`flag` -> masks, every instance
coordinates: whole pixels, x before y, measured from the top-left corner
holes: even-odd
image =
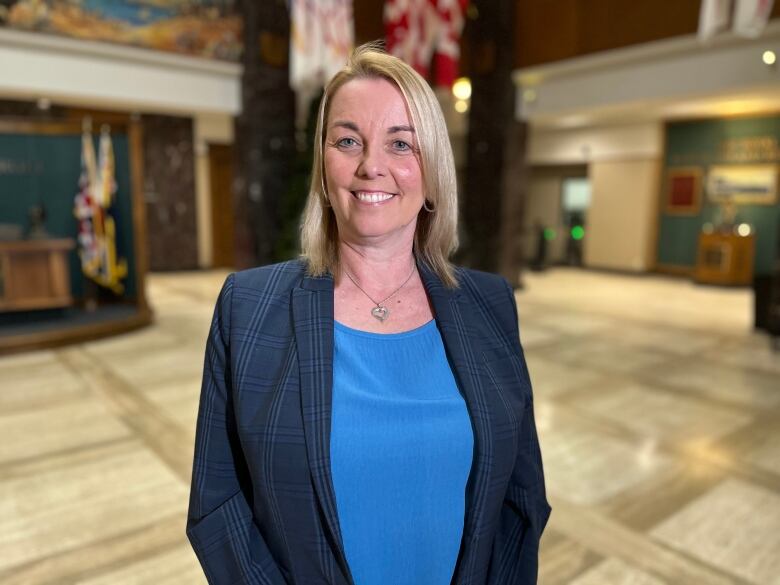
[[[773,0],[735,0],[735,5],[733,25],[733,29],[735,33],[741,36],[751,38],[756,38],[760,36],[768,21],[772,8]]]
[[[308,111],[308,103],[321,88],[339,71],[344,67],[354,44],[354,27],[352,7],[352,0],[290,0],[291,33],[290,38],[290,86],[296,91],[298,98],[298,118],[304,122]]]
[[[728,28],[731,17],[731,12],[732,0],[702,0],[700,11],[698,33],[699,39],[703,41],[707,41],[719,32]]]
[[[97,240],[94,230],[95,217],[99,212],[94,200],[92,190],[97,180],[97,169],[94,148],[90,134],[86,132],[82,135],[81,170],[79,181],[79,189],[74,202],[74,214],[78,222],[78,234],[77,239],[79,248],[79,254],[84,274],[91,277],[98,274],[99,256]]]
[[[426,78],[430,78],[430,71],[433,66],[434,74],[431,83],[436,86],[451,87],[457,76],[460,53],[459,48],[460,38],[464,23],[464,14],[469,0],[388,0],[384,7],[384,20],[387,51],[402,59]]]
[[[81,172],[79,182],[79,191],[74,200],[74,214],[78,221],[78,244],[83,273],[98,284],[120,295],[125,290],[121,280],[127,276],[127,264],[125,259],[118,259],[116,249],[116,227],[114,219],[110,213],[117,187],[115,177],[115,162],[113,148],[109,132],[105,129],[101,132],[99,157],[96,164],[92,135],[86,131],[82,137]]]

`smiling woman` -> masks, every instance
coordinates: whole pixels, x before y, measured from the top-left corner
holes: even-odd
[[[511,286],[499,276],[453,267],[447,259],[456,246],[457,198],[453,158],[441,110],[431,89],[408,65],[368,45],[357,49],[343,70],[326,86],[319,114],[311,185],[302,227],[303,259],[229,275],[218,300],[207,345],[187,533],[211,583],[366,585],[535,584],[539,540],[549,514],[533,411],[531,386],[519,338],[516,308]]]
[[[354,79],[341,87],[334,97],[331,106],[325,142],[324,162],[326,170],[327,197],[334,211],[341,240],[357,243],[366,240],[388,247],[397,247],[413,241],[417,217],[424,203],[422,176],[414,134],[403,96],[397,87],[386,79]]]

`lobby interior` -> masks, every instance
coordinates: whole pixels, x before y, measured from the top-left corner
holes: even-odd
[[[743,200],[725,221],[722,202],[710,194],[706,178],[712,167],[738,164],[780,166],[780,82],[777,66],[764,55],[780,53],[780,5],[759,38],[747,39],[726,30],[704,44],[696,34],[700,1],[688,0],[659,8],[657,2],[605,0],[599,9],[585,10],[586,0],[519,0],[514,84],[516,121],[527,134],[522,157],[510,162],[522,170],[524,219],[509,239],[524,249],[524,269],[516,273],[520,334],[533,385],[536,417],[552,514],[542,540],[539,571],[540,585],[780,585],[780,356],[768,332],[755,326],[780,269],[780,195],[761,201]],[[205,345],[219,288],[238,264],[224,238],[232,238],[230,197],[218,191],[240,140],[241,66],[237,63],[0,27],[0,63],[10,64],[0,79],[0,162],[20,129],[51,127],[79,142],[82,118],[113,125],[120,197],[125,197],[130,268],[134,314],[116,335],[97,334],[48,347],[28,336],[21,351],[12,347],[21,320],[0,320],[0,437],[0,563],[0,583],[11,585],[194,584],[207,582],[184,533]],[[724,223],[755,246],[747,277],[728,269],[719,276],[700,272],[700,236],[717,234]],[[460,174],[467,174],[468,99],[442,96]],[[26,221],[27,203],[0,199],[0,223]],[[366,13],[371,0],[355,11],[358,42],[382,30]],[[78,145],[66,179],[64,215],[70,214],[78,176]],[[74,71],[100,72],[102,81],[78,79]],[[81,284],[74,281],[73,306],[83,304]],[[573,242],[573,211],[585,235]],[[532,271],[541,240],[546,241],[543,262]],[[50,203],[49,227],[56,224],[57,206]],[[140,159],[146,175],[136,175]]]

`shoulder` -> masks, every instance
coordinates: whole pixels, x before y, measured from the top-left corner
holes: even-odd
[[[276,264],[243,270],[232,273],[227,277],[217,302],[217,312],[226,337],[230,330],[241,330],[244,338],[250,329],[254,332],[262,330],[280,333],[290,330],[287,308],[290,302],[291,292],[301,281],[305,275],[305,265],[302,261],[295,260]]]
[[[225,314],[240,313],[242,317],[246,317],[258,310],[271,305],[277,306],[289,299],[291,291],[300,283],[305,274],[305,264],[298,259],[285,262],[238,271],[228,275],[223,286],[217,304]]]
[[[460,294],[481,318],[482,322],[486,324],[508,344],[515,349],[519,348],[518,316],[514,292],[508,281],[502,276],[477,270],[462,268],[457,268],[457,274]]]
[[[247,269],[233,273],[229,278],[235,291],[252,291],[256,294],[283,295],[290,292],[303,279],[306,269],[304,261],[296,259],[275,264]]]
[[[500,275],[462,267],[457,267],[456,272],[459,285],[458,289],[463,293],[472,298],[479,299],[493,303],[504,303],[513,297],[511,286],[505,278]]]

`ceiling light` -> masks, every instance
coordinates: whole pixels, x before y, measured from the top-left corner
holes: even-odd
[[[763,51],[762,59],[765,64],[770,66],[775,64],[776,60],[776,56],[775,52],[770,50]]]
[[[471,83],[469,79],[465,77],[457,78],[452,87],[452,92],[455,97],[459,100],[466,100],[470,99],[472,91]]]
[[[467,112],[469,107],[467,101],[462,99],[460,99],[455,102],[454,107],[457,112],[462,114]]]

